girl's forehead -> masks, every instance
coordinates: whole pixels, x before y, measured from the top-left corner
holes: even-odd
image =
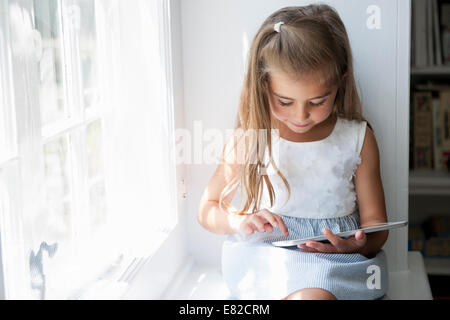
[[[313,96],[317,93],[318,94],[322,94],[326,90],[331,89],[324,84],[316,77],[308,76],[310,77],[294,77],[285,73],[281,71],[276,71],[269,74],[269,86],[271,90],[285,95],[297,93],[302,93]]]

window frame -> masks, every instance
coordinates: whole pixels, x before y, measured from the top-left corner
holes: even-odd
[[[33,87],[29,82],[36,81],[36,67],[30,57],[12,55],[11,63],[3,70],[13,69],[10,82],[14,84],[15,100],[8,105],[15,107],[17,117],[13,124],[17,123],[17,128],[14,127],[15,141],[22,141],[17,146],[17,156],[8,160],[17,160],[17,164],[20,168],[16,173],[19,181],[31,181],[36,171],[43,167],[42,147],[45,143],[66,132],[83,128],[101,115],[94,113],[85,118],[83,114],[86,110],[83,105],[78,103],[78,112],[72,106],[68,106],[73,116],[62,124],[40,127],[41,117],[39,108],[31,108],[28,100],[29,96],[19,94],[20,89]],[[170,27],[170,14],[171,0],[158,0],[162,14],[160,22],[164,29],[165,40],[162,57],[165,63],[167,91],[165,96],[167,100],[167,114],[170,133],[169,143],[173,142],[175,116],[174,103],[172,53]],[[129,284],[145,264],[152,260],[152,263],[167,263],[166,258],[158,261],[158,257],[152,254],[146,257],[136,257],[122,270],[116,279],[118,284],[122,285],[124,281]],[[23,183],[16,187],[17,195],[10,201],[21,214],[32,214],[33,208],[25,203],[33,198],[39,185],[29,185]],[[170,168],[172,197],[177,200],[174,208],[180,222],[180,198],[176,182],[179,166]],[[30,279],[22,279],[22,283],[14,288],[4,285],[3,296],[7,298],[24,298],[19,293],[26,292],[26,285]],[[7,18],[0,22],[0,31],[8,31],[3,34],[8,34],[9,30],[8,4],[1,2],[0,7],[1,13]],[[78,134],[74,131],[68,135],[76,142],[67,147],[77,148],[79,156],[83,154],[81,144],[84,134]],[[29,0],[20,3],[32,13],[33,0]],[[83,168],[74,169],[79,183],[83,183],[81,172]],[[181,227],[178,222],[171,231],[166,233],[168,238]],[[73,203],[82,205],[81,196],[77,195]],[[72,91],[77,91],[81,81],[75,81]],[[5,242],[0,252],[5,258],[8,254],[5,250]],[[174,160],[174,144],[170,150],[170,157]],[[6,162],[0,159],[0,174]],[[0,268],[2,272],[7,259],[3,259]],[[128,289],[118,292],[118,297],[122,296]],[[167,239],[163,239],[160,247],[168,243]],[[22,266],[26,269],[28,261],[24,260]],[[15,230],[19,231],[21,225],[14,225]],[[69,49],[65,47],[65,54],[71,54]],[[33,163],[25,159],[39,159]],[[36,91],[30,94],[36,96]],[[66,3],[74,3],[72,0]],[[8,280],[4,279],[6,285]],[[28,199],[22,202],[21,199]]]
[[[157,251],[150,257],[136,261],[137,266],[129,280],[129,289],[120,297],[126,299],[160,299],[165,297],[167,292],[171,287],[171,282],[175,280],[178,274],[190,260],[189,250],[187,241],[188,217],[189,194],[186,189],[187,184],[187,165],[183,163],[177,163],[175,172],[176,176],[176,206],[178,222]],[[165,10],[167,17],[164,28],[168,31],[169,37],[166,38],[166,58],[170,65],[170,71],[166,73],[172,89],[172,98],[171,109],[174,128],[185,128],[184,90],[182,44],[181,15],[181,5],[180,0],[164,0]],[[175,146],[175,135],[173,130],[171,140]],[[174,158],[175,152],[174,148],[172,155]]]
[[[4,146],[0,145],[0,148],[6,147],[5,152],[0,149],[0,164],[8,162],[17,156],[17,143],[16,145],[17,138],[16,117],[14,105],[14,98],[13,89],[10,84],[12,83],[12,76],[8,67],[12,61],[11,52],[8,50],[0,50],[0,106],[0,127],[4,129],[0,131],[0,135],[4,135]],[[5,25],[7,13],[4,6],[6,4],[0,4],[0,30],[5,30]],[[0,32],[0,48],[8,48],[7,43],[9,43],[9,33],[5,32]]]

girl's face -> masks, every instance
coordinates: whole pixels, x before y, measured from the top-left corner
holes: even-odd
[[[268,85],[269,99],[271,111],[272,115],[283,125],[283,124],[288,128],[295,133],[304,133],[308,132],[314,127],[328,119],[333,110],[334,102],[337,92],[337,86],[330,88],[321,87],[317,82],[304,79],[300,80],[293,80],[287,74],[278,71],[274,71],[270,73]]]

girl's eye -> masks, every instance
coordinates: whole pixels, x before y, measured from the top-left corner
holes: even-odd
[[[324,104],[326,100],[324,100],[319,103],[311,103],[313,102],[309,103],[313,106],[320,106]]]
[[[279,100],[278,101],[280,105],[281,106],[286,107],[291,105],[292,103],[293,102],[288,103],[285,103]]]
[[[278,104],[279,102],[280,106],[285,107],[289,106],[293,103],[291,102],[287,103],[283,102],[280,100],[278,100]],[[319,103],[314,103],[310,102],[310,105],[313,106],[320,106],[324,104],[326,100],[324,100]]]

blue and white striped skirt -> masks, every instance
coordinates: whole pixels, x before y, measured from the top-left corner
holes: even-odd
[[[222,246],[222,275],[230,293],[229,299],[266,299],[270,300],[281,299],[293,292],[306,288],[319,288],[329,291],[338,299],[347,300],[351,299],[366,300],[378,299],[384,296],[388,289],[388,273],[386,255],[384,251],[380,250],[375,257],[369,258],[357,253],[346,254],[324,253],[312,253],[296,247],[276,247],[270,244],[274,241],[297,239],[313,236],[322,235],[322,228],[327,227],[334,233],[360,228],[359,209],[353,213],[343,217],[324,219],[299,218],[288,216],[280,215],[289,230],[289,235],[285,237],[277,226],[272,233],[264,232],[255,232],[250,235],[244,235],[236,234],[228,235]]]

